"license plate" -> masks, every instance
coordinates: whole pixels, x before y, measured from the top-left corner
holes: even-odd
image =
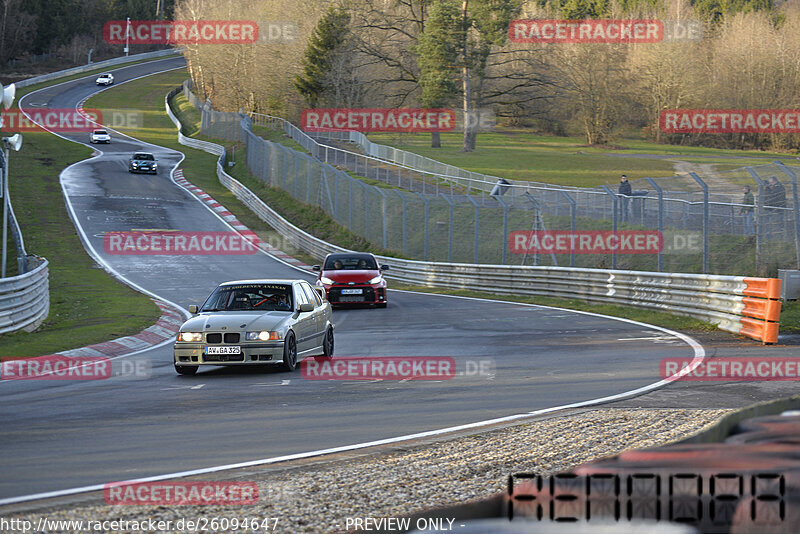
[[[227,354],[241,354],[241,347],[237,346],[220,346],[216,347],[205,347],[205,354],[209,355],[218,354],[216,355]]]
[[[343,289],[341,290],[341,294],[346,295],[361,295],[363,292],[363,290],[359,288],[360,289]]]

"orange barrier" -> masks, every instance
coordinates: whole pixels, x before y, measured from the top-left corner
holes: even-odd
[[[743,291],[744,295],[769,299],[780,299],[781,284],[781,280],[776,278],[744,278],[744,282],[746,283],[746,287]]]
[[[746,305],[740,313],[745,316],[774,322],[778,322],[780,318],[781,308],[781,300],[771,300],[748,297],[743,297],[742,302]]]
[[[749,296],[741,298],[744,306],[740,313],[744,316],[740,319],[741,327],[740,334],[759,340],[766,344],[776,343],[778,338],[779,323],[781,308],[780,294],[781,288],[781,280],[774,278],[745,278],[746,287],[742,293]]]

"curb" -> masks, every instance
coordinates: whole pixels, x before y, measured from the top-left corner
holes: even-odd
[[[182,314],[178,312],[170,305],[161,301],[152,300],[161,309],[162,315],[155,324],[143,330],[139,334],[119,338],[105,342],[60,352],[54,354],[69,357],[98,357],[121,356],[147,349],[160,344],[174,337],[184,321]]]
[[[179,185],[187,190],[203,202],[242,236],[248,238],[252,238],[254,232],[241,222],[225,207],[204,191],[185,179],[181,168],[174,170],[174,181]],[[282,261],[311,272],[312,270],[311,266],[278,249],[263,241],[259,240],[257,247]]]

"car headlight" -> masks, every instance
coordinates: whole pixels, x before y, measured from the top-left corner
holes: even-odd
[[[324,285],[333,285],[334,283],[334,281],[329,278],[325,277],[321,277],[320,280]]]
[[[202,341],[202,333],[196,332],[181,332],[179,335],[179,340],[185,342],[198,342]]]
[[[135,162],[131,162],[131,166],[136,167],[138,166],[138,163]]]
[[[381,282],[382,281],[382,277],[380,274],[369,281],[368,284],[376,284]]]
[[[279,340],[283,339],[282,333],[277,331],[253,331],[249,332],[246,332],[246,337],[244,338],[248,341],[258,341]]]
[[[153,163],[152,166],[154,168],[158,167],[157,166],[157,163]]]

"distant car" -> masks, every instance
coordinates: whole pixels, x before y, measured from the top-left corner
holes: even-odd
[[[114,78],[113,74],[109,73],[104,73],[99,76],[96,80],[96,85],[104,85],[108,86],[114,83]]]
[[[326,256],[322,266],[316,265],[312,268],[319,273],[316,285],[324,289],[328,301],[334,306],[348,305],[370,304],[379,307],[387,307],[386,282],[381,272],[390,269],[388,265],[379,266],[374,255],[367,253],[333,253]]]
[[[334,349],[334,327],[331,321],[331,305],[306,280],[244,280],[227,282],[218,286],[201,307],[190,306],[189,311],[195,315],[181,326],[174,347],[174,364],[177,374],[193,375],[200,366],[231,366],[277,364],[287,371],[294,371],[299,357],[319,355],[332,358]]]
[[[157,159],[155,158],[153,154],[147,153],[135,153],[130,159],[128,169],[130,173],[138,173],[142,172],[154,174],[158,173]]]
[[[98,129],[91,132],[90,137],[90,143],[111,143],[111,136],[106,130]]]

